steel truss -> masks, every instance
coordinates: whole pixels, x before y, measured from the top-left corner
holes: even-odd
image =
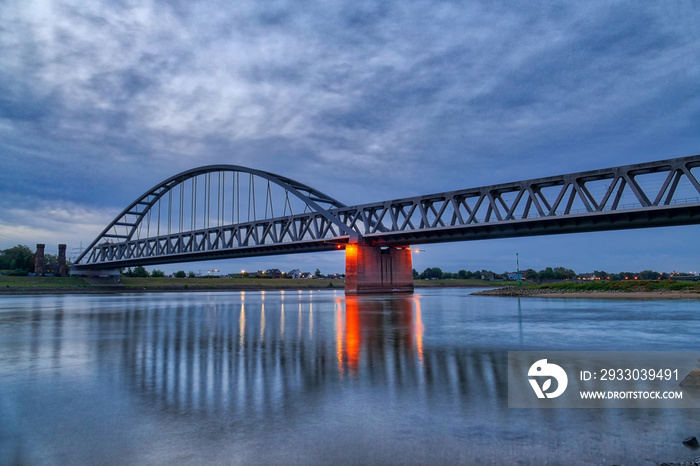
[[[237,166],[219,165],[198,168],[181,173],[152,188],[131,204],[96,238],[76,262],[77,267],[119,267],[222,258],[330,250],[350,241],[389,246],[511,237],[681,225],[700,223],[700,186],[696,170],[700,165],[700,155],[556,176],[349,207],[309,186],[274,174]],[[261,179],[265,194],[264,215],[257,219],[256,204],[262,212],[262,200],[255,198],[255,179]],[[167,233],[160,216],[163,203],[167,212]],[[158,213],[157,231],[149,231],[157,207]],[[274,204],[283,206],[283,215],[274,215]],[[294,213],[290,195],[303,209]],[[240,206],[242,197],[248,204],[247,218]],[[207,213],[199,219],[196,208],[203,205]],[[230,223],[224,212],[226,205],[231,207]],[[240,189],[244,183],[248,196],[241,196]],[[249,177],[247,182],[241,183],[240,174]],[[216,219],[212,220],[212,204],[216,209]],[[198,194],[205,196],[203,202],[197,201]],[[271,185],[279,187],[275,196]],[[218,193],[214,203],[212,189]]]
[[[329,209],[346,207],[342,203],[315,189],[291,179],[263,171],[232,165],[212,165],[189,170],[174,176],[153,187],[133,202],[117,216],[76,260],[75,266],[88,268],[95,267],[121,267],[226,257],[313,251],[334,248],[336,241],[358,236],[331,213]],[[278,212],[282,211],[283,216],[275,215],[275,204]],[[335,243],[323,243],[331,239]]]
[[[366,241],[388,245],[414,244],[539,235],[678,225],[700,223],[700,183],[692,170],[700,166],[700,155],[688,157],[652,162],[495,185],[338,209],[333,211],[345,224],[358,231]]]

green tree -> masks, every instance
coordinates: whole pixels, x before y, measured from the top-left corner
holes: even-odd
[[[421,278],[426,279],[439,279],[443,277],[443,271],[438,267],[435,267],[431,268],[426,268],[422,274],[421,273]]]
[[[654,280],[658,279],[661,274],[657,272],[650,270],[644,270],[639,273],[639,278],[645,280]]]
[[[527,269],[524,273],[523,275],[525,279],[530,280],[537,280],[539,279],[539,275],[535,270],[531,269]]]
[[[150,275],[148,271],[142,266],[139,266],[135,267],[132,273],[133,275],[131,276],[136,277],[149,277]]]
[[[194,272],[192,271],[191,270],[188,274],[188,278],[196,278],[196,276]]]
[[[151,274],[152,277],[157,278],[161,278],[165,277],[165,273],[163,271],[156,269]]]
[[[184,271],[180,270],[181,271],[177,271],[174,276],[176,277],[174,278],[186,278],[187,275],[186,274]]]
[[[324,276],[320,270],[320,269],[317,268],[314,273],[314,276],[317,278],[324,278]]]
[[[7,270],[20,270],[24,272],[30,272],[34,271],[34,259],[35,255],[29,247],[24,245],[17,245],[17,246],[0,251],[0,269]]]
[[[413,279],[417,279],[421,276],[420,275],[417,271],[416,269],[412,269],[412,270]]]
[[[457,274],[458,278],[463,279],[467,279],[469,274],[469,272],[463,269],[460,269]]]
[[[576,277],[576,273],[573,270],[564,268],[565,267],[556,267],[553,271],[553,277],[557,280],[572,279]]]

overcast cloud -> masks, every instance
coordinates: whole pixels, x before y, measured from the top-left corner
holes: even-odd
[[[353,204],[700,153],[700,8],[697,2],[518,2],[283,2],[11,0],[0,3],[0,248],[43,242],[50,248],[63,241],[71,248],[89,243],[118,212],[147,189],[179,171],[212,163],[240,164],[274,172],[302,181],[348,204]],[[447,270],[488,268],[499,271],[513,268],[516,251],[526,267],[565,266],[578,270],[700,269],[697,226],[426,246],[426,253],[415,258],[416,268],[439,266]],[[317,265],[326,271],[342,271],[342,254],[322,254],[226,262],[232,269]]]

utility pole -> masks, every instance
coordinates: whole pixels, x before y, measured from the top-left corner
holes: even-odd
[[[522,287],[521,286],[520,274],[519,265],[519,253],[516,253],[516,261],[517,273],[516,271],[518,283],[518,288]]]

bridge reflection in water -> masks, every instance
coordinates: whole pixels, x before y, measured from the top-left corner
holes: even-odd
[[[428,464],[483,463],[586,464],[657,461],[683,457],[685,450],[679,440],[700,428],[695,410],[633,410],[507,409],[507,350],[541,348],[574,349],[588,342],[616,341],[612,349],[673,349],[692,347],[699,323],[694,302],[616,303],[615,308],[601,301],[522,301],[522,314],[515,300],[466,296],[459,290],[429,290],[423,296],[348,296],[329,290],[308,292],[185,293],[101,296],[6,297],[0,317],[0,441],[0,464],[106,464],[118,457],[130,464],[188,462],[185,458],[201,458],[203,463],[250,463],[309,464],[338,462]],[[666,335],[672,333],[678,346],[668,345]],[[623,322],[628,333],[618,331]]]
[[[426,397],[452,397],[461,404],[506,401],[507,356],[505,352],[425,345],[420,296],[404,297],[350,297],[326,295],[327,299],[319,299],[318,293],[288,291],[218,295],[206,306],[169,305],[147,311],[136,308],[129,309],[123,316],[123,372],[130,380],[130,384],[153,402],[169,410],[205,413],[224,413],[238,417],[263,416],[293,406],[300,397],[318,397],[344,383],[381,387],[393,394],[418,390]]]

